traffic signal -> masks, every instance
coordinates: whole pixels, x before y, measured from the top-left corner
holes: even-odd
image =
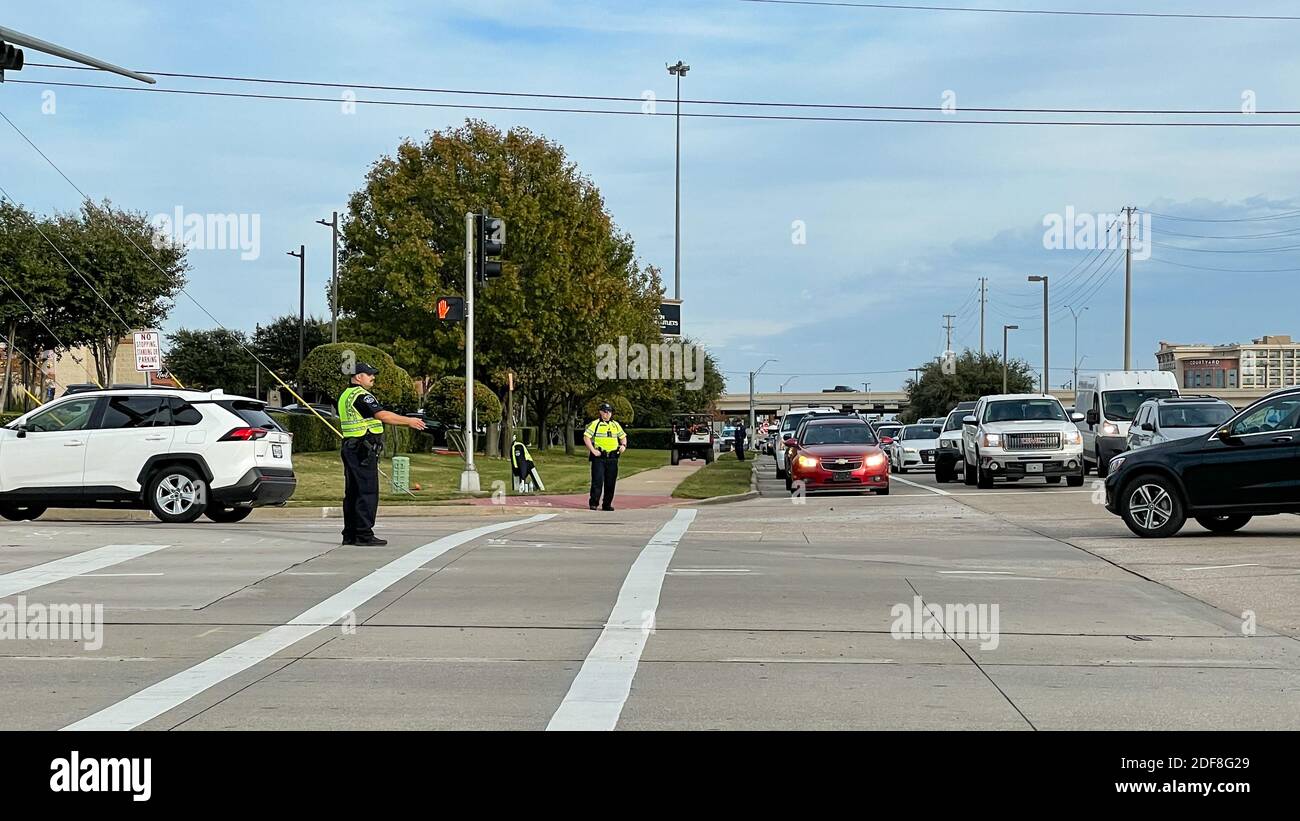
[[[24,51],[4,42],[0,42],[0,82],[3,82],[5,70],[10,70],[17,71],[22,69],[24,64]]]
[[[505,239],[505,222],[501,219],[482,214],[475,216],[475,262],[476,278],[479,283],[485,283],[488,278],[501,276],[502,264],[499,258],[503,252]],[[488,259],[495,256],[499,259]]]
[[[463,321],[465,316],[465,305],[463,297],[439,297],[436,301],[436,316],[441,321],[452,322]]]

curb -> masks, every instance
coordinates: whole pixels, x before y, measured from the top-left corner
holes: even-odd
[[[678,506],[693,506],[722,504],[745,501],[759,497],[760,493],[754,489],[746,493],[724,496],[712,497],[704,499],[694,500],[680,500]]]

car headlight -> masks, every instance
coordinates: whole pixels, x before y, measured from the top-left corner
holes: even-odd
[[[867,455],[864,460],[865,465],[870,468],[877,468],[885,464],[887,458],[881,453],[873,453]]]
[[[804,455],[797,458],[797,462],[801,467],[812,468],[817,466],[818,462],[816,458]]]
[[[1065,432],[1064,439],[1065,444],[1070,445],[1082,445],[1082,435],[1080,431],[1076,429]]]
[[[949,439],[947,440],[941,440],[939,445],[940,449],[957,449],[957,444],[956,440]]]
[[[1109,422],[1105,422],[1102,426],[1101,432],[1103,436],[1116,436],[1120,434],[1120,429],[1115,423]]]
[[[1117,471],[1126,461],[1128,457],[1121,455],[1111,459],[1109,463],[1109,470],[1112,472]]]
[[[987,433],[982,436],[981,441],[983,447],[1001,447],[1001,438],[1000,434],[992,433]]]

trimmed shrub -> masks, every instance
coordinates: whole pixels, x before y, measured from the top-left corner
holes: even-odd
[[[671,441],[671,428],[643,428],[639,429],[627,429],[628,441],[629,448],[662,450],[669,450]]]
[[[446,425],[452,426],[463,425],[465,416],[465,404],[464,400],[465,384],[464,378],[447,376],[436,380],[430,388],[426,396],[425,412]],[[485,425],[501,422],[502,417],[502,408],[500,400],[492,390],[476,379],[474,387],[474,401],[478,424]]]
[[[603,402],[609,402],[614,407],[613,418],[626,428],[634,422],[635,417],[633,408],[629,400],[621,395],[612,394],[610,395],[598,395],[587,402],[584,406],[585,419],[589,421],[598,418],[598,407]]]
[[[415,410],[419,400],[409,374],[394,363],[393,358],[376,347],[357,342],[340,342],[318,346],[307,355],[298,374],[298,380],[305,390],[327,398],[331,402],[335,402],[341,393],[348,387],[351,376],[344,369],[357,362],[366,362],[379,370],[372,392],[381,403],[391,410]]]

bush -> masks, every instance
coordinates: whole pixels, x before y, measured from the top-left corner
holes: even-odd
[[[313,415],[270,412],[271,416],[280,426],[293,435],[293,453],[336,452],[341,448],[341,438],[325,422]],[[398,454],[431,452],[433,442],[431,437],[419,434],[409,428],[402,426],[384,425],[385,455],[392,456]]]
[[[433,383],[426,396],[425,414],[432,416],[447,426],[463,426],[465,417],[465,381],[463,377],[454,377],[448,376],[439,379]],[[501,422],[502,417],[502,408],[500,400],[490,388],[476,380],[474,386],[474,401],[478,424],[485,425]]]
[[[671,436],[671,428],[643,428],[627,430],[629,448],[665,450],[670,448]]]
[[[357,342],[341,342],[318,346],[307,355],[298,373],[298,380],[304,390],[326,397],[332,402],[348,387],[351,376],[343,370],[351,363],[366,362],[379,370],[372,392],[381,403],[390,409],[414,410],[419,402],[412,380],[405,370],[396,365],[392,357],[375,347]]]
[[[625,427],[632,424],[635,417],[632,405],[628,399],[620,395],[598,395],[587,402],[584,407],[585,419],[589,421],[598,418],[598,407],[603,402],[608,402],[614,407],[613,419],[618,421]]]

